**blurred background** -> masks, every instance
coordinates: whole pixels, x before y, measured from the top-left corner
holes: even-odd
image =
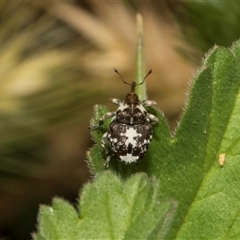
[[[202,2],[168,1],[91,1],[77,0],[75,1],[0,1],[0,8],[0,207],[0,240],[21,239],[31,239],[31,233],[36,230],[38,207],[42,204],[50,204],[53,196],[60,196],[74,203],[83,184],[91,178],[87,165],[85,153],[92,144],[88,128],[89,121],[93,112],[93,105],[97,103],[107,105],[111,110],[116,108],[107,102],[110,97],[123,99],[130,89],[121,82],[118,75],[114,73],[113,68],[118,68],[126,81],[133,82],[135,73],[136,25],[135,20],[137,11],[143,15],[146,64],[146,69],[154,69],[147,82],[149,99],[157,101],[159,109],[163,111],[168,120],[171,130],[174,130],[187,97],[187,89],[206,51],[215,44],[227,47],[240,36],[240,3],[227,1]]]

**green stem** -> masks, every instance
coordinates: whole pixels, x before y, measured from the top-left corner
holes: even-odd
[[[145,74],[145,69],[144,52],[143,33],[143,22],[141,14],[138,13],[136,16],[137,28],[137,44],[136,59],[137,63],[136,78],[136,83],[138,84],[143,81]],[[143,100],[147,99],[146,86],[146,85],[144,82],[143,84],[137,87],[136,88],[136,92],[140,100]]]

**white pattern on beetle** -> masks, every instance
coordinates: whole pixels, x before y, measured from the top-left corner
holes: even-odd
[[[129,108],[129,107],[126,103],[122,103],[118,105],[120,106],[117,108],[117,112],[119,109],[120,111],[124,111],[124,110]],[[144,113],[145,111],[146,113],[146,110],[143,106],[142,104],[138,104],[135,108],[140,110],[140,111]]]
[[[120,156],[120,158],[123,162],[130,163],[136,162],[139,158],[138,156],[133,156],[133,155],[128,153],[128,154],[124,156]]]
[[[137,107],[142,113],[146,112],[146,109],[142,106],[144,105],[141,104],[137,105],[136,109]]]
[[[132,144],[133,148],[136,147],[136,137],[140,137],[142,135],[138,133],[137,132],[133,127],[128,127],[130,128],[127,128],[125,133],[123,135],[127,137],[127,139],[125,143],[126,147],[128,144]]]
[[[118,108],[117,111],[119,110],[122,111],[130,107],[126,104],[125,103],[121,103]]]

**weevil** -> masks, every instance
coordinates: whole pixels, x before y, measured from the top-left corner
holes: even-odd
[[[135,91],[136,86],[143,84],[146,79],[152,72],[151,69],[144,78],[142,82],[138,84],[134,81],[131,83],[126,82],[118,71],[119,70],[114,69],[115,72],[120,76],[122,81],[126,84],[131,86],[131,90],[126,96],[124,101],[114,98],[110,98],[109,101],[118,106],[117,110],[113,112],[108,112],[101,117],[98,124],[94,125],[91,129],[97,129],[103,124],[106,119],[112,118],[112,119],[107,132],[103,134],[101,144],[107,156],[106,162],[104,163],[105,167],[109,166],[111,155],[122,162],[127,163],[134,163],[144,157],[147,151],[153,136],[153,129],[152,124],[159,122],[158,118],[152,114],[148,113],[145,107],[150,106],[155,106],[157,105],[155,101],[148,100],[140,101]]]

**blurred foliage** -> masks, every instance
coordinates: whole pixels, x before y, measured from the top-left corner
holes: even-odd
[[[83,39],[81,35],[31,3],[17,2],[6,2],[0,1],[0,22],[1,26],[0,37],[0,85],[0,167],[0,237],[8,235],[15,239],[23,239],[30,238],[30,233],[35,225],[37,210],[39,203],[49,201],[53,195],[57,194],[72,198],[77,192],[80,186],[89,176],[84,165],[84,151],[74,150],[78,148],[86,148],[89,142],[85,140],[85,144],[80,145],[85,131],[81,130],[81,125],[87,122],[81,112],[87,107],[91,108],[91,104],[85,102],[86,96],[96,97],[96,89],[90,89],[84,84],[86,75],[84,66],[79,58],[86,50]]]
[[[84,86],[79,78],[79,67],[74,65],[74,59],[77,59],[77,52],[80,53],[76,48],[74,52],[68,49],[73,40],[77,36],[74,32],[58,23],[57,21],[38,10],[33,8],[30,4],[18,3],[14,3],[10,4],[1,2],[1,29],[0,36],[1,40],[0,51],[1,74],[0,103],[0,130],[1,134],[0,145],[1,167],[0,171],[9,164],[14,168],[10,161],[5,161],[4,158],[11,159],[21,159],[24,153],[24,161],[32,161],[36,157],[27,158],[25,152],[29,154],[38,146],[42,146],[36,138],[51,130],[52,131],[54,127],[72,122],[81,121],[81,103],[84,98]],[[41,155],[37,152],[37,156],[38,162]],[[22,172],[17,164],[15,168]]]
[[[201,0],[203,1],[194,0],[192,1],[179,1],[178,3],[167,1],[166,2],[176,18],[180,26],[182,32],[182,36],[185,41],[193,47],[201,51],[200,55],[208,51],[212,46],[217,45],[228,47],[235,41],[240,38],[240,28],[239,24],[240,18],[240,1],[223,1],[219,0],[213,1]],[[196,53],[195,60],[199,61],[199,54]]]

